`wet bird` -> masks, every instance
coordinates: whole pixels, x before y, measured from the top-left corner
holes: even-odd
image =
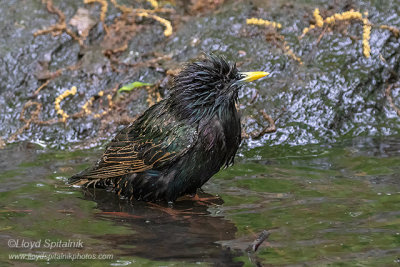
[[[100,160],[93,166],[69,178],[69,184],[77,185],[103,187],[111,189],[125,198],[155,202],[164,200],[169,201],[175,201],[180,196],[193,194],[216,173],[222,168],[233,164],[236,152],[241,142],[241,131],[240,116],[237,110],[238,93],[244,82],[250,82],[266,76],[268,72],[239,72],[235,64],[229,65],[222,57],[214,56],[206,56],[206,58],[197,62],[187,64],[175,78],[170,89],[170,96],[149,108],[131,124],[119,132],[106,148]]]

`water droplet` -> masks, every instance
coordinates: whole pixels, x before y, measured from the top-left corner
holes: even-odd
[[[349,215],[352,217],[357,217],[361,215],[363,213],[361,212],[349,212]]]

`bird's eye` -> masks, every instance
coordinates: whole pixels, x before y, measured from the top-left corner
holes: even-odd
[[[216,87],[218,90],[222,90],[223,88],[223,84],[217,84]]]

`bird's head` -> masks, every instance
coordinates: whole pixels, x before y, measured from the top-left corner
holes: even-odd
[[[229,65],[222,57],[214,56],[207,56],[204,60],[187,64],[183,70],[175,77],[169,100],[172,107],[184,117],[194,117],[199,120],[199,116],[203,116],[222,106],[234,105],[238,97],[238,92],[244,82],[250,82],[266,76],[270,73],[264,72],[239,72],[235,64]]]

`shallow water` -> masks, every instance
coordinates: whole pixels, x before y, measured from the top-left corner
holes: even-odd
[[[47,150],[31,143],[16,144],[0,151],[1,166],[4,170],[0,175],[2,185],[0,197],[0,236],[3,241],[11,240],[42,241],[40,248],[13,248],[1,242],[1,265],[24,263],[47,263],[42,258],[39,262],[11,260],[8,255],[27,253],[38,255],[46,253],[112,254],[113,260],[74,260],[75,264],[90,266],[94,264],[115,266],[129,264],[171,266],[192,264],[237,266],[260,263],[264,265],[318,265],[335,264],[371,266],[398,266],[400,251],[400,164],[400,137],[390,137],[385,139],[361,138],[343,141],[334,145],[280,146],[257,148],[242,153],[234,166],[220,172],[203,187],[203,197],[218,197],[204,203],[186,199],[169,206],[165,203],[158,206],[137,202],[130,204],[111,193],[100,190],[84,191],[66,186],[64,181],[72,174],[84,168],[100,154],[101,150],[89,150],[72,152]],[[44,248],[46,238],[53,241],[62,240],[82,240],[83,248]],[[264,228],[272,233],[269,238],[254,254],[248,255],[245,250]],[[53,263],[70,264],[70,260],[49,260]]]

